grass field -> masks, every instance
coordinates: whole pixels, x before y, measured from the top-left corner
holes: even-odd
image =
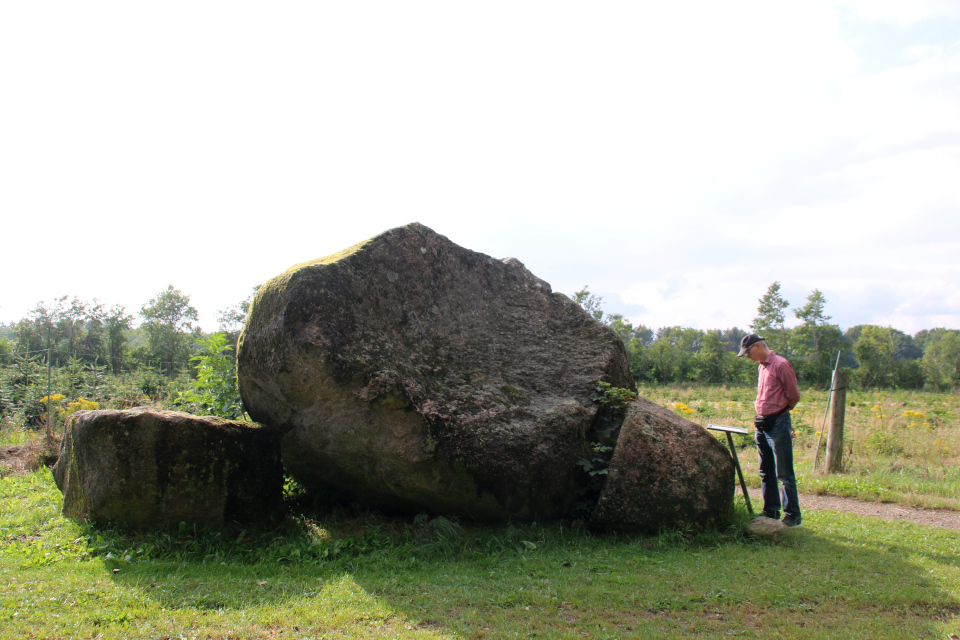
[[[299,638],[685,638],[689,636],[763,638],[943,638],[960,633],[960,536],[956,531],[824,511],[804,513],[804,529],[793,530],[778,543],[748,539],[740,528],[748,516],[739,502],[734,526],[692,537],[676,530],[652,537],[595,534],[558,524],[481,526],[436,517],[396,518],[345,510],[315,512],[290,498],[290,517],[272,527],[211,529],[187,527],[134,532],[78,525],[59,516],[60,497],[47,468],[0,478],[0,640],[31,638]],[[918,503],[957,504],[957,402],[953,395],[850,393],[848,472],[829,476],[809,472],[826,394],[807,390],[796,412],[801,489]],[[746,425],[752,420],[752,389],[643,388],[646,396],[700,422]],[[0,435],[3,444],[17,443],[23,435],[7,430]],[[755,466],[746,441],[740,459]]]
[[[697,634],[709,637],[780,638],[940,638],[960,631],[960,537],[953,531],[826,512],[809,512],[804,525],[779,544],[746,540],[737,527],[690,538],[674,531],[652,538],[595,535],[559,526],[466,526],[440,518],[393,519],[367,514],[332,512],[292,518],[269,530],[156,530],[138,534],[82,527],[58,516],[59,496],[46,470],[0,479],[0,638],[513,638],[679,638]]]
[[[827,401],[827,391],[806,389],[792,415],[796,432],[795,463],[800,491],[893,502],[922,507],[960,509],[960,398],[957,394],[914,391],[868,391],[848,390],[845,422],[844,473],[828,475],[823,472],[825,429],[818,470],[813,471],[814,459]],[[713,423],[747,427],[752,435],[739,437],[743,448],[739,457],[749,483],[759,487],[756,456],[752,441],[755,389],[749,387],[641,387],[640,394],[702,425]]]

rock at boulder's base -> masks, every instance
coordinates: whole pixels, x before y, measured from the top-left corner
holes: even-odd
[[[761,537],[776,540],[785,535],[790,529],[780,520],[762,516],[754,518],[744,526],[744,531],[748,534],[757,537]]]
[[[620,337],[513,259],[498,260],[463,248],[420,224],[413,224],[389,231],[330,257],[295,266],[263,285],[255,296],[238,346],[238,380],[243,401],[252,418],[281,432],[283,457],[291,472],[307,486],[325,488],[384,510],[461,515],[484,519],[557,517],[571,512],[580,475],[576,462],[586,456],[598,407],[589,399],[599,379],[620,387],[634,388]]]
[[[610,464],[607,479],[591,519],[591,525],[595,527],[629,529],[653,533],[665,528],[702,528],[721,525],[728,521],[734,493],[734,470],[732,458],[723,445],[703,428],[662,407],[639,397],[629,408]]]
[[[66,426],[59,459],[54,469],[55,482],[64,495],[63,514],[76,521],[113,522],[141,526],[157,524],[197,523],[218,524],[231,521],[255,521],[274,515],[282,503],[283,476],[277,434],[254,424],[164,411],[136,409],[123,411],[114,410],[82,411],[72,415]]]

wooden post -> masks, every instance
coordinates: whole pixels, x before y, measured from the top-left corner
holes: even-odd
[[[843,443],[843,437],[847,380],[846,371],[838,370],[835,378],[830,410],[831,419],[828,435],[826,455],[826,469],[828,473],[842,471]]]
[[[52,373],[51,349],[47,348],[47,355],[48,383],[47,390],[46,407],[47,411],[46,418],[46,444],[48,448],[52,445],[52,414],[51,407],[52,403],[51,398],[52,388],[51,381]]]

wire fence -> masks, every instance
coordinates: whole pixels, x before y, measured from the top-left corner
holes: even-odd
[[[141,360],[136,363],[139,365],[151,366],[159,365],[159,368],[167,367],[180,369],[192,366],[190,359],[183,361],[169,361],[150,358],[145,360]],[[52,349],[45,348],[43,349],[13,352],[0,355],[0,365],[3,357],[9,358],[24,357],[35,354],[48,354]],[[114,360],[112,356],[106,356],[102,354],[82,352],[71,352],[70,357],[74,358],[81,357],[93,358],[95,361],[101,359],[108,361]],[[66,366],[61,363],[61,367]]]

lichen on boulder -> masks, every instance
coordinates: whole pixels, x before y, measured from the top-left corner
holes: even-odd
[[[672,412],[641,397],[628,408],[610,464],[606,481],[590,521],[592,526],[655,533],[663,529],[686,529],[701,530],[706,527],[723,525],[730,519],[734,490],[734,470],[732,458],[723,445],[702,427]]]
[[[238,384],[249,415],[282,435],[282,454],[290,472],[306,486],[338,494],[384,510],[458,515],[481,519],[547,519],[572,514],[583,476],[576,462],[587,455],[599,407],[589,399],[598,379],[620,387],[635,388],[618,335],[511,258],[500,260],[463,248],[418,223],[393,229],[335,255],[293,267],[263,285],[254,298],[238,347]]]
[[[283,473],[280,459],[279,442],[276,433],[255,424],[167,411],[140,408],[129,410],[79,411],[66,422],[59,459],[54,469],[54,478],[64,497],[62,510],[64,515],[76,521],[111,522],[137,526],[186,523],[218,524],[261,520],[277,513],[282,506]]]

